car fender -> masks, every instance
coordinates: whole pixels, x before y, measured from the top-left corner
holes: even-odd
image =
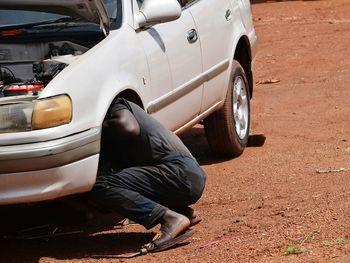
[[[238,43],[241,38],[246,36],[246,31],[244,26],[240,19],[236,19],[233,28],[232,41],[231,39],[232,47],[231,52],[229,56],[229,58],[231,58],[229,62],[229,70],[227,70],[225,85],[226,88],[221,96],[222,96],[222,100],[224,100],[229,86],[229,83],[231,75],[234,57],[237,47]],[[235,10],[235,12],[232,16],[240,16],[238,10]]]
[[[140,98],[149,99],[150,93],[147,88],[149,84],[144,82],[143,78],[149,79],[148,72],[148,66],[143,49],[137,41],[135,32],[128,24],[119,29],[111,32],[109,36],[85,53],[78,59],[68,66],[50,82],[40,95],[39,99],[42,99],[63,94],[67,94],[71,99],[73,107],[72,121],[68,124],[51,128],[26,132],[24,137],[22,133],[15,133],[1,134],[2,145],[17,143],[27,143],[41,141],[45,141],[60,138],[87,130],[92,128],[101,126],[102,122],[109,107],[114,98],[122,91],[129,88],[139,94]],[[146,101],[142,103],[146,106]]]

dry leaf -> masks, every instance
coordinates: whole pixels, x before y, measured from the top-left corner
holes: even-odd
[[[257,84],[272,84],[277,83],[281,81],[280,79],[265,79],[267,80],[258,81]]]

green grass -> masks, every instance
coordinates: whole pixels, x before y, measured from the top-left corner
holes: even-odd
[[[310,241],[314,239],[320,232],[317,230],[313,230],[315,231],[311,231],[308,235],[297,238],[296,240],[286,245],[284,249],[284,255],[295,255],[303,253],[307,251],[308,251],[306,244]],[[348,237],[338,237],[332,240],[322,240],[321,243],[324,248],[330,248],[336,246],[342,246],[348,243],[349,239]]]
[[[341,237],[337,237],[335,243],[338,245],[342,245],[346,243],[347,242],[345,238]]]
[[[285,248],[284,254],[286,255],[295,254],[299,254],[304,252],[303,246],[302,248],[300,245],[296,244],[288,244]]]
[[[307,236],[298,238],[293,242],[287,245],[286,246],[284,250],[284,254],[287,255],[295,254],[299,254],[303,253],[307,251],[307,248],[305,247],[305,243],[310,240],[312,240],[315,236],[319,234],[319,231],[317,230],[313,230],[315,231],[310,232]]]
[[[325,240],[321,241],[321,244],[325,247],[329,247],[337,245],[343,245],[347,243],[349,241],[346,238],[342,237],[338,237],[333,241]]]

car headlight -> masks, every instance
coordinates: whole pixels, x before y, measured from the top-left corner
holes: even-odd
[[[13,132],[17,132],[41,129],[59,126],[71,122],[72,116],[72,104],[70,99],[66,94],[58,96],[32,101],[18,103],[11,103],[3,105],[0,105],[0,133]]]
[[[11,103],[3,105],[0,105],[0,133],[16,132],[21,131],[26,131],[31,130],[31,117],[34,105],[32,102],[23,102],[19,103]]]
[[[72,118],[72,105],[71,101],[69,97],[65,95],[60,95],[62,96],[53,97],[46,99],[39,100],[35,101],[32,117],[32,129],[41,129],[59,126],[70,122]]]

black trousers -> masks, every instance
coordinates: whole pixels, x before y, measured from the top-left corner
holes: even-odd
[[[126,217],[144,226],[149,229],[157,225],[167,209],[176,210],[181,210],[187,206],[195,203],[202,195],[204,188],[206,179],[206,175],[195,160],[189,156],[178,155],[172,156],[162,163],[154,166],[136,167],[131,167],[115,172],[108,172],[102,175],[98,176],[92,191],[93,198],[101,205]]]

